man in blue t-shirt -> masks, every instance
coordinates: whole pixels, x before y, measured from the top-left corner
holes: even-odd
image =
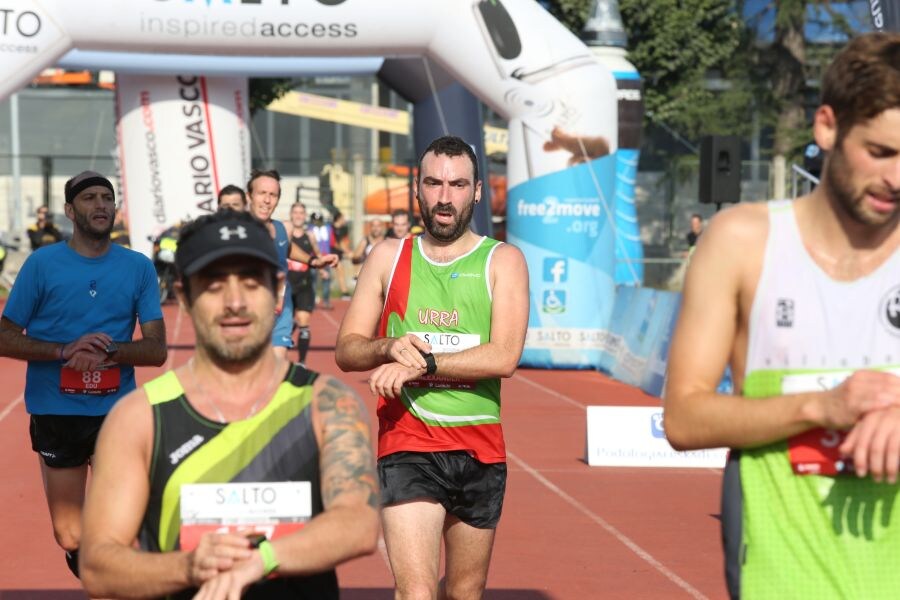
[[[28,361],[24,398],[30,421],[32,448],[42,457],[40,464],[56,542],[66,551],[66,561],[77,577],[77,552],[81,532],[80,523],[88,466],[102,421],[117,399],[135,389],[134,365],[162,365],[167,357],[165,329],[159,302],[158,286],[153,265],[144,255],[110,242],[116,209],[113,185],[105,176],[87,170],[65,183],[65,215],[74,223],[73,239],[40,248],[29,256],[19,272],[0,320],[0,355]],[[140,322],[142,340],[132,341],[136,321]]]
[[[280,174],[275,170],[262,171],[254,170],[247,184],[248,210],[251,215],[266,225],[274,241],[281,265],[281,272],[286,273],[288,269],[287,258],[306,263],[313,268],[337,265],[338,255],[328,254],[318,257],[312,257],[295,244],[291,244],[284,223],[271,219],[281,195]],[[272,343],[279,358],[285,358],[288,348],[293,348],[293,305],[290,286],[286,284],[285,291],[276,308],[278,314],[272,334]]]

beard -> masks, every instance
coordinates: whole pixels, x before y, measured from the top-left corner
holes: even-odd
[[[109,238],[111,232],[114,226],[114,218],[110,215],[108,219],[108,225],[104,228],[100,229],[92,224],[89,215],[73,210],[74,216],[74,227],[82,234],[89,238],[96,240],[103,240]]]
[[[837,143],[829,158],[828,167],[824,173],[823,180],[829,195],[842,212],[858,224],[869,226],[880,226],[898,219],[899,214],[895,211],[891,213],[879,213],[868,210],[865,201],[866,189],[856,189],[852,177],[852,169],[843,150],[842,143]]]
[[[222,368],[229,369],[240,368],[255,363],[264,353],[271,344],[271,332],[274,325],[274,309],[273,316],[267,321],[256,318],[252,320],[253,326],[250,333],[243,339],[238,341],[230,341],[219,338],[211,333],[211,329],[219,326],[214,322],[211,328],[195,322],[196,340],[198,346],[202,346],[212,362]],[[245,317],[248,315],[239,315]]]
[[[441,242],[452,242],[458,239],[466,232],[472,219],[475,202],[474,195],[464,207],[461,213],[457,213],[455,207],[449,203],[437,203],[429,213],[426,208],[420,196],[417,197],[424,226],[431,236]],[[435,216],[438,212],[451,212],[455,218],[450,224],[441,224],[436,221]]]

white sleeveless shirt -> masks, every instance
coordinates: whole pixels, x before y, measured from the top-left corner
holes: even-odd
[[[785,375],[826,369],[842,379],[854,370],[865,368],[890,368],[900,364],[900,251],[896,251],[872,273],[852,281],[836,281],[826,274],[814,261],[804,247],[791,201],[769,202],[770,225],[763,267],[751,310],[746,374],[750,379],[753,372],[773,370]],[[802,380],[788,378],[783,384],[782,394],[823,388],[822,382],[808,390]],[[744,394],[756,396],[750,389]]]

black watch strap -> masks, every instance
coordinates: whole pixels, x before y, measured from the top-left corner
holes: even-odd
[[[435,356],[431,353],[427,353],[420,350],[421,356],[425,359],[426,363],[426,374],[431,375],[435,374],[437,368],[436,363]]]

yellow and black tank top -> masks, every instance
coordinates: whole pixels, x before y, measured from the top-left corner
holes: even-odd
[[[155,552],[178,551],[180,524],[180,491],[183,484],[204,483],[308,481],[312,485],[312,517],[323,511],[319,475],[319,452],[312,419],[312,385],[318,375],[295,364],[291,366],[270,402],[256,414],[247,419],[223,424],[206,419],[191,405],[176,375],[170,371],[144,385],[153,413],[154,437],[150,468],[150,489],[147,509],[140,528],[139,541],[142,549]],[[339,598],[335,570],[307,577],[286,577],[263,580],[247,590],[244,599],[320,599]],[[197,590],[186,590],[172,598],[191,598]]]

